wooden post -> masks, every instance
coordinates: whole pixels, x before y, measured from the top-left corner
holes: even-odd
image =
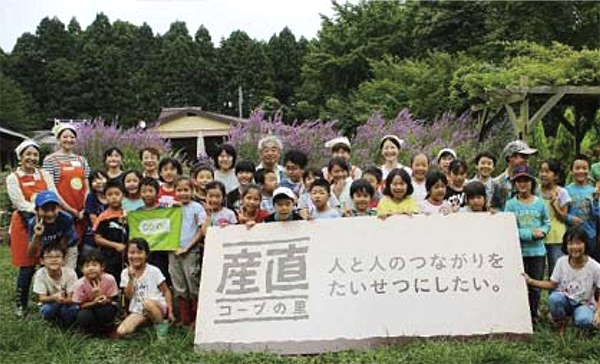
[[[520,89],[525,93],[524,98],[520,105],[519,122],[520,129],[519,132],[519,139],[524,140],[527,138],[528,132],[527,124],[529,120],[529,101],[528,92],[527,88],[528,80],[527,76],[520,76]]]

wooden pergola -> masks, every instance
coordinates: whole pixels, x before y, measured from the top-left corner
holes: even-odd
[[[496,90],[480,97],[484,100],[494,100],[495,107],[485,103],[476,104],[471,107],[472,111],[478,114],[481,125],[481,132],[487,129],[501,115],[505,113],[512,124],[517,138],[524,140],[531,134],[536,122],[540,121],[562,100],[567,96],[571,99],[582,99],[595,98],[596,112],[600,107],[600,86],[542,86],[528,87],[528,81],[526,76],[521,76],[519,87],[514,87],[501,90]],[[580,143],[583,137],[579,132],[578,124],[581,120],[576,118],[572,125],[564,116],[559,115],[558,119],[575,138],[577,151],[579,154]],[[533,97],[543,97],[547,100],[531,116],[530,102]],[[519,112],[517,116],[515,109]]]

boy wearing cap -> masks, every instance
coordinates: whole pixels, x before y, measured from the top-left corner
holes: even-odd
[[[550,214],[547,206],[542,199],[534,195],[534,191],[536,186],[536,181],[527,165],[518,165],[513,168],[511,180],[517,191],[517,195],[509,200],[506,204],[505,212],[513,212],[516,217],[525,273],[535,279],[542,280],[544,275],[546,250],[545,247],[545,239],[550,229]],[[532,287],[528,287],[531,318],[534,322],[537,318],[538,304],[540,296],[540,292],[538,288]]]
[[[503,150],[502,154],[508,164],[506,170],[501,174],[494,178],[493,183],[493,191],[490,206],[493,210],[503,211],[508,200],[516,195],[516,188],[512,182],[513,170],[516,166],[527,166],[529,157],[537,153],[538,151],[529,147],[524,141],[516,140],[507,144]]]
[[[77,245],[77,237],[74,225],[73,218],[59,207],[60,201],[58,196],[54,191],[46,190],[41,192],[36,196],[35,203],[35,216],[28,220],[29,239],[28,254],[35,257],[42,250],[44,246],[51,244],[56,244],[63,248],[66,252],[65,262],[67,266],[74,270],[76,267],[78,252]]]
[[[290,189],[286,187],[278,187],[273,194],[273,200],[275,212],[267,217],[264,221],[269,222],[288,221],[303,220],[301,216],[294,210],[294,204],[296,197]]]
[[[358,167],[355,166],[350,163],[351,155],[351,145],[349,139],[346,137],[340,137],[332,139],[326,142],[324,146],[331,149],[331,158],[341,157],[348,163],[350,171],[349,176],[353,181],[362,177],[362,170]],[[329,181],[328,170],[327,166],[322,168],[322,172],[325,179]]]

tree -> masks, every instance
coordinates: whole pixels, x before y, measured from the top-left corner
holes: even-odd
[[[0,73],[0,124],[4,127],[12,129],[19,132],[26,132],[32,129],[34,125],[31,121],[30,117],[29,102],[28,98],[19,87],[19,85],[1,72]]]
[[[300,69],[306,50],[304,47],[305,41],[301,43],[297,41],[291,30],[286,26],[278,35],[274,34],[269,41],[267,47],[267,52],[273,68],[274,74],[274,97],[282,103],[286,105],[290,105],[292,101],[292,96],[300,84]]]
[[[197,31],[194,38],[195,56],[195,60],[193,68],[193,76],[192,76],[194,92],[193,104],[202,107],[206,110],[218,110],[219,106],[218,97],[218,86],[220,82],[217,66],[217,53],[208,30],[202,24]]]
[[[218,51],[218,62],[221,81],[219,96],[219,100],[222,106],[222,112],[232,115],[238,115],[238,88],[242,86],[243,98],[243,116],[249,116],[253,108],[257,107],[265,96],[273,94],[273,70],[265,51],[265,44],[251,39],[244,31],[233,31],[228,38],[223,40]]]

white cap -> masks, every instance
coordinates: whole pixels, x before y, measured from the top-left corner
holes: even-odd
[[[346,137],[337,137],[326,142],[324,145],[327,148],[333,148],[335,145],[342,144],[346,145],[349,148],[351,148],[351,145],[349,139]]]
[[[381,146],[385,140],[393,140],[398,143],[400,150],[404,145],[404,140],[399,138],[398,136],[390,134],[383,136],[380,141]]]
[[[441,157],[444,153],[448,153],[452,155],[454,158],[455,159],[457,158],[457,154],[456,153],[453,149],[448,148],[444,148],[440,150],[437,156],[436,161],[437,159],[438,163]]]
[[[26,139],[18,145],[15,149],[15,151],[18,160],[21,160],[21,155],[25,150],[26,149],[31,146],[35,147],[38,151],[39,153],[40,149],[40,148],[38,144],[34,141],[30,139]]]
[[[59,123],[54,126],[53,131],[54,135],[58,138],[59,135],[65,130],[69,130],[73,131],[74,134],[77,135],[77,131],[74,125],[70,123]]]
[[[290,188],[286,187],[279,187],[274,190],[272,199],[274,200],[280,195],[284,195],[294,200],[296,199],[296,197],[294,193]]]

